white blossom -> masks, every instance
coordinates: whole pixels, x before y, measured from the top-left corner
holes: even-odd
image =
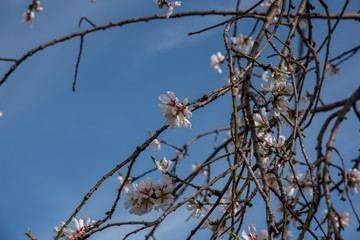
[[[65,238],[65,240],[74,240],[80,237],[90,228],[97,222],[93,221],[90,222],[90,218],[86,216],[82,219],[77,220],[77,219],[73,217],[72,220],[72,222],[76,230],[75,231],[68,227],[64,228],[62,232],[62,233]],[[57,233],[60,231],[61,227],[54,227],[53,231]],[[62,222],[61,221],[61,226],[62,226],[66,223]]]
[[[335,213],[334,216],[336,223],[335,222],[336,227],[340,227],[340,223],[341,223],[342,227],[348,227],[350,224],[350,214],[347,212],[345,212],[339,215],[340,218],[340,222],[339,219],[338,217]],[[328,214],[328,210],[327,209],[323,209],[325,210],[322,210],[322,213],[326,215]],[[324,221],[326,217],[323,217],[321,220],[322,223]]]
[[[146,181],[142,181],[138,184],[134,183],[133,184],[134,189],[126,193],[127,198],[125,199],[124,206],[127,209],[131,208],[128,213],[138,215],[140,216],[149,212],[154,208],[156,210],[160,209],[165,210],[174,200],[174,196],[171,194],[174,188],[174,184],[173,180],[169,177],[162,175],[163,180],[159,183],[154,184],[149,177]]]
[[[213,69],[219,71],[217,72],[221,74],[222,72],[222,71],[220,67],[220,64],[224,61],[225,57],[220,53],[222,52],[217,52],[217,55],[213,54],[210,59],[211,61],[210,65]]]
[[[155,150],[153,151],[160,150],[161,150],[161,143],[158,139],[154,139],[150,144],[150,148],[151,147]]]
[[[245,231],[245,230],[242,231],[241,236],[246,240],[267,240],[268,236],[268,232],[265,230],[261,230],[259,235],[256,235],[256,230],[255,225],[254,223],[250,223],[248,227],[249,233],[248,235]]]
[[[131,187],[132,180],[131,182],[131,177],[129,177],[124,186],[123,189],[125,192],[126,194],[129,190],[130,185]],[[122,185],[125,179],[122,175],[119,175],[118,177],[118,181],[120,186]]]
[[[288,113],[290,104],[287,98],[285,97],[283,97],[279,98],[279,97],[275,100],[277,101],[272,102],[272,103],[274,107],[270,110],[269,115],[272,117],[280,118],[282,113],[284,116],[288,116]]]
[[[31,7],[32,9],[30,10],[33,10],[37,12],[39,12],[43,10],[43,7],[40,6],[40,1],[35,1],[35,2]]]
[[[35,16],[34,12],[29,10],[30,11],[25,12],[24,15],[22,22],[23,23],[28,23],[30,26],[31,28],[34,21]]]
[[[171,129],[173,129],[181,127],[191,127],[191,124],[187,118],[191,118],[193,114],[189,111],[187,105],[188,101],[186,97],[181,104],[178,99],[179,98],[176,98],[173,92],[167,90],[167,94],[171,97],[170,98],[163,94],[159,96],[159,100],[166,104],[165,105],[161,104],[157,104],[161,109],[161,111],[166,119],[165,125],[169,125]]]
[[[237,48],[243,52],[243,53],[247,54],[250,48],[253,46],[254,42],[251,36],[243,36],[241,33],[239,37],[231,37],[231,39],[233,43],[236,47]]]
[[[167,160],[165,156],[163,159],[159,161],[155,161],[155,163],[158,169],[164,173],[168,172],[168,171],[170,168],[173,162],[171,160]]]
[[[354,168],[355,169],[349,169],[348,178],[348,185],[352,194],[357,193],[358,193],[357,187],[360,187],[360,171],[359,173],[358,169]]]
[[[168,7],[167,12],[167,17],[168,19],[173,12],[174,8],[174,6],[181,6],[181,1],[176,1],[174,2],[166,3],[167,7]]]

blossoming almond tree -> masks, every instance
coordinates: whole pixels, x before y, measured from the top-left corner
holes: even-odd
[[[10,81],[22,62],[33,61],[31,56],[54,45],[80,36],[80,45],[76,61],[73,91],[75,90],[82,52],[87,43],[84,38],[96,31],[145,21],[147,27],[151,28],[154,20],[168,21],[175,26],[177,21],[193,16],[207,27],[189,33],[189,38],[213,31],[218,34],[221,40],[191,71],[206,71],[203,78],[192,84],[172,80],[178,76],[166,74],[167,81],[161,83],[153,82],[159,88],[163,84],[177,88],[164,92],[171,87],[164,86],[165,90],[154,93],[141,84],[136,83],[137,94],[130,93],[133,101],[121,101],[121,111],[145,112],[142,117],[128,123],[126,127],[133,125],[142,129],[154,117],[161,127],[136,147],[125,146],[133,151],[128,157],[124,157],[109,171],[105,172],[83,198],[61,225],[54,228],[54,239],[77,240],[99,237],[110,228],[118,230],[116,239],[138,239],[140,234],[145,239],[156,239],[159,230],[175,213],[184,212],[184,219],[177,219],[177,228],[190,223],[190,229],[184,227],[185,239],[215,239],[219,238],[255,240],[266,239],[288,239],[295,235],[299,239],[344,239],[347,230],[360,226],[358,193],[357,189],[360,185],[359,158],[357,150],[342,146],[335,141],[347,119],[360,120],[360,112],[357,105],[360,98],[360,85],[339,101],[323,101],[330,88],[329,77],[340,77],[339,68],[350,63],[358,53],[359,46],[344,46],[340,53],[332,44],[333,39],[342,34],[337,31],[347,21],[360,20],[360,13],[355,13],[348,7],[349,1],[345,1],[340,8],[333,9],[331,4],[320,0],[316,4],[305,0],[297,1],[273,0],[253,2],[249,0],[243,10],[239,0],[234,2],[235,9],[225,10],[205,10],[206,4],[201,11],[181,11],[197,3],[160,0],[150,1],[154,15],[97,25],[89,18],[83,16],[79,22],[86,21],[91,27],[40,45],[15,59],[5,57],[0,60],[13,63],[0,81],[1,88]],[[92,216],[77,220],[80,211],[91,211],[87,208],[97,198],[96,191],[104,186],[104,182],[115,182],[116,186],[112,191],[111,202],[104,213],[96,213]],[[23,21],[33,26],[35,13],[43,10],[39,1],[31,1]],[[171,59],[164,60],[151,53],[158,75],[167,70],[172,63]],[[146,66],[137,66],[132,75],[141,74],[142,78],[150,79]],[[222,15],[225,19],[216,23],[206,20],[213,15]],[[35,231],[24,234],[33,240],[42,238]],[[144,99],[143,88],[152,94],[152,100]],[[320,115],[323,123],[315,128],[311,128]],[[214,86],[205,75],[220,79]],[[318,22],[326,26],[324,32],[314,30],[320,26]],[[220,114],[227,121],[225,126],[219,124]],[[74,170],[68,177],[75,180],[78,169]],[[131,63],[133,55],[122,58]],[[182,102],[175,96],[186,95]],[[158,115],[148,115],[148,108]],[[119,221],[120,212],[127,217]],[[351,157],[343,157],[346,152],[351,152]],[[164,6],[168,9],[165,15],[161,10]],[[94,7],[102,1],[92,1]],[[177,65],[174,69],[188,70]],[[255,224],[262,230],[257,234]],[[203,116],[206,111],[211,111],[211,115]],[[70,221],[76,230],[69,228]],[[209,55],[210,67],[218,73],[209,70]],[[194,89],[201,93],[195,96]],[[178,31],[172,25],[171,31]],[[314,139],[310,144],[306,139]],[[118,173],[117,179],[111,176]],[[346,212],[341,208],[347,205]],[[149,108],[148,102],[154,103]],[[186,130],[190,135],[183,135]],[[229,81],[224,85],[224,79]]]

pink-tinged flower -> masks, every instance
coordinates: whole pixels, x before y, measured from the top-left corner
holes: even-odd
[[[159,183],[160,184],[155,185],[154,190],[155,196],[154,209],[157,210],[159,209],[166,210],[166,209],[169,205],[173,203],[174,199],[174,196],[172,195],[173,189],[174,191],[174,186],[173,184],[169,184],[167,178],[166,180]]]
[[[231,37],[231,39],[233,43],[236,47],[237,48],[244,53],[247,54],[250,48],[253,46],[254,42],[251,36],[243,36],[241,33],[239,37]]]
[[[31,26],[29,27],[32,27],[33,22],[34,24],[34,18],[35,16],[34,12],[29,10],[30,11],[25,12],[24,15],[22,22],[23,23],[27,23]]]
[[[287,83],[289,78],[289,75],[287,74],[282,73],[275,71],[274,71],[271,76],[271,79],[282,83]]]
[[[133,183],[134,190],[132,190],[126,193],[127,199],[126,197],[124,205],[125,209],[126,209],[130,208],[129,213],[132,214],[138,215],[140,216],[149,212],[152,210],[155,200],[151,197],[154,192],[151,179],[147,177],[146,181],[141,181],[139,184]]]
[[[129,213],[141,216],[142,215],[152,211],[153,207],[157,210],[160,209],[164,210],[173,202],[174,198],[172,194],[174,187],[174,183],[173,179],[167,176],[162,175],[163,179],[160,183],[153,184],[150,178],[147,178],[146,181],[142,181],[138,184],[134,183],[133,184],[134,189],[126,193],[127,198],[125,199],[124,206],[126,209],[130,208]]]
[[[221,75],[222,71],[220,67],[220,65],[225,59],[225,57],[220,53],[222,52],[217,52],[217,55],[213,54],[210,59],[211,61],[211,65],[210,63],[211,68],[212,68],[217,71],[218,71]]]
[[[161,150],[161,143],[158,139],[154,139],[150,144],[150,148],[151,147],[155,150],[153,151],[160,150]]]
[[[249,234],[246,233],[245,230],[242,231],[241,236],[246,240],[266,240],[268,237],[268,232],[265,230],[261,230],[259,235],[256,235],[256,230],[255,225],[256,224],[252,223],[248,225]]]
[[[165,123],[165,124],[170,126],[171,129],[173,129],[181,127],[190,127],[191,129],[191,124],[187,118],[191,118],[192,117],[192,113],[188,110],[187,105],[188,101],[186,97],[181,104],[178,99],[179,98],[176,98],[173,92],[167,90],[167,94],[171,97],[170,98],[163,94],[159,96],[159,100],[166,104],[166,105],[161,104],[157,105],[161,108],[161,111],[166,119],[167,119]]]
[[[350,214],[347,212],[343,212],[345,213],[340,214],[340,222],[342,226],[347,227],[350,225]]]
[[[326,64],[326,68],[325,71],[328,72],[328,77],[331,78],[332,78],[335,73],[336,75],[341,76],[341,73],[339,69],[334,65],[329,62]]]
[[[171,160],[167,160],[165,156],[159,163],[159,161],[155,161],[155,163],[158,169],[164,173],[168,172],[168,171],[170,168],[173,162]]]
[[[171,17],[170,16],[173,12],[175,6],[181,6],[181,1],[176,1],[174,2],[166,3],[167,7],[168,7],[167,12],[167,18]]]
[[[268,0],[267,2],[260,4],[261,9],[260,12],[264,14],[267,14],[274,1],[275,0]],[[274,17],[273,22],[276,22],[277,21],[277,17]],[[281,12],[280,9],[277,9],[277,14],[279,14]]]
[[[65,240],[74,240],[81,237],[84,233],[96,223],[95,221],[91,221],[90,223],[90,218],[86,216],[82,219],[77,220],[77,219],[73,217],[72,220],[72,222],[76,230],[75,231],[71,229],[68,227],[64,228],[61,236],[65,237]],[[53,231],[57,233],[60,231],[61,227],[54,227]],[[61,226],[62,226],[66,223],[62,222],[61,221]]]
[[[360,186],[360,171],[359,173],[358,169],[354,168],[355,169],[349,169],[348,178],[348,185],[352,194],[357,193],[358,193],[357,187]]]

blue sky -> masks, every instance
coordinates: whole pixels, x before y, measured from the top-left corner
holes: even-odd
[[[83,52],[78,74],[77,89],[75,93],[71,90],[80,40],[78,38],[55,45],[37,53],[23,62],[0,88],[0,109],[3,113],[0,123],[0,144],[1,148],[0,171],[0,239],[25,239],[23,235],[29,226],[37,239],[51,239],[53,227],[69,217],[83,197],[99,178],[130,155],[148,136],[148,130],[155,131],[165,123],[157,105],[159,95],[169,90],[174,91],[181,101],[185,96],[191,101],[226,84],[226,70],[221,76],[209,67],[211,54],[219,51],[225,53],[222,37],[223,27],[189,37],[188,33],[210,26],[226,19],[221,16],[210,16],[163,20],[133,24],[101,31],[85,36]],[[159,10],[151,0],[122,1],[108,0],[97,0],[93,5],[90,1],[41,1],[45,11],[37,13],[33,27],[21,23],[22,15],[30,1],[0,0],[0,57],[19,58],[30,49],[54,39],[90,27],[86,22],[78,29],[78,20],[84,15],[98,25],[130,18],[158,14],[165,14],[166,10]],[[212,129],[228,125],[231,112],[230,94],[205,108],[195,111],[191,120],[192,129],[177,129],[165,132],[160,138],[180,146],[198,134]],[[346,98],[360,85],[357,70],[360,60],[359,56],[355,56],[340,67],[343,76],[326,79],[323,91],[325,95],[322,99],[327,103]],[[114,199],[117,186],[116,176],[112,176],[95,194],[78,216],[87,215],[94,219],[102,218]],[[336,141],[346,160],[347,168],[351,167],[350,160],[358,156],[359,139],[359,123],[351,112]],[[360,35],[356,21],[347,20],[340,24],[332,42],[333,50],[329,57],[334,57],[353,46],[358,45]],[[184,222],[190,213],[181,208],[170,216],[171,220],[158,231],[159,239],[165,239],[183,223],[184,231],[178,232],[174,239],[183,239],[197,221]],[[234,9],[236,0],[210,0],[188,1],[184,0],[181,7],[177,7],[174,12],[184,12],[191,10]],[[190,148],[190,156],[181,163],[183,174],[190,170],[191,164],[197,160],[204,161],[212,150],[212,137],[200,141]],[[150,148],[138,157],[135,174],[153,166],[150,156],[174,158],[174,150],[164,146],[161,152],[155,152]],[[324,113],[315,118],[314,127],[306,131],[309,154],[315,157],[316,132],[324,120]],[[93,239],[118,239],[126,230],[116,229],[95,235]],[[260,227],[265,225],[265,220],[257,208],[248,210],[254,213],[252,220]],[[239,32],[248,35],[255,20],[239,22]],[[326,24],[324,20],[316,20],[315,29],[319,37],[326,33]],[[119,209],[113,220],[140,219],[129,215],[125,210]],[[351,217],[352,225],[346,229],[345,236],[355,236],[356,232],[356,219]],[[12,66],[6,62],[0,62],[0,76]],[[347,12],[358,11],[360,2],[352,1]],[[341,202],[334,202],[341,210],[351,212],[349,206]],[[278,59],[262,57],[263,62],[277,64]],[[313,75],[309,74],[309,81],[306,86],[311,91]],[[245,9],[250,1],[242,1],[241,9]],[[338,5],[330,5],[330,11],[338,11]],[[156,213],[143,217],[149,219],[160,214]],[[359,201],[359,195],[355,195],[353,201]],[[284,27],[279,34],[288,33]],[[220,135],[218,143],[222,142],[224,135]],[[153,173],[150,177],[159,178],[158,174]],[[198,236],[208,236],[208,231]],[[256,199],[261,207],[261,199]],[[244,228],[250,223],[245,221]]]

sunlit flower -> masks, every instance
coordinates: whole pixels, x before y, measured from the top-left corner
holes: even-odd
[[[151,179],[147,177],[146,181],[141,181],[138,185],[137,183],[133,183],[134,190],[132,190],[126,193],[127,199],[126,197],[124,205],[125,209],[126,209],[130,208],[129,213],[132,214],[138,215],[140,216],[147,213],[151,211],[155,202],[155,201],[151,196],[154,192]]]
[[[161,111],[166,119],[167,119],[165,123],[165,124],[170,126],[171,130],[179,127],[191,127],[191,124],[187,118],[191,118],[193,114],[189,111],[187,105],[188,101],[186,97],[181,104],[178,99],[179,98],[176,98],[173,92],[167,90],[167,94],[171,97],[170,98],[163,94],[159,96],[159,100],[166,104],[167,105],[159,104],[158,105],[161,109]]]
[[[173,162],[171,160],[167,160],[165,156],[159,163],[159,161],[155,161],[155,163],[158,169],[164,173],[168,172],[168,171],[170,168]]]
[[[161,148],[161,143],[158,139],[154,139],[150,144],[150,148],[151,146],[156,152],[156,150],[160,150]]]
[[[90,222],[90,218],[86,216],[82,219],[77,220],[77,219],[73,217],[72,220],[72,222],[76,230],[75,231],[71,229],[68,227],[64,228],[62,234],[65,238],[65,240],[74,240],[81,237],[85,232],[86,234],[86,230],[92,227],[92,226],[97,222],[93,221]],[[54,227],[53,231],[57,233],[60,231],[61,227]],[[62,222],[61,221],[61,226],[62,226],[66,223]]]
[[[268,232],[265,230],[261,230],[259,235],[256,235],[256,230],[255,225],[254,223],[250,223],[248,227],[249,233],[248,235],[245,231],[245,230],[242,231],[241,236],[246,240],[266,240],[268,237]]]
[[[269,73],[268,71],[264,71],[260,76],[262,79],[263,80],[267,82],[268,82],[269,78],[270,78]]]
[[[217,72],[221,74],[222,72],[222,71],[220,67],[220,64],[224,61],[225,57],[220,53],[222,52],[217,52],[217,55],[213,54],[210,59],[211,59],[211,63],[210,65],[213,69],[219,71]]]
[[[254,42],[251,36],[243,36],[241,33],[239,37],[231,37],[231,39],[233,43],[236,47],[237,48],[244,53],[247,54],[250,48],[253,46]]]

